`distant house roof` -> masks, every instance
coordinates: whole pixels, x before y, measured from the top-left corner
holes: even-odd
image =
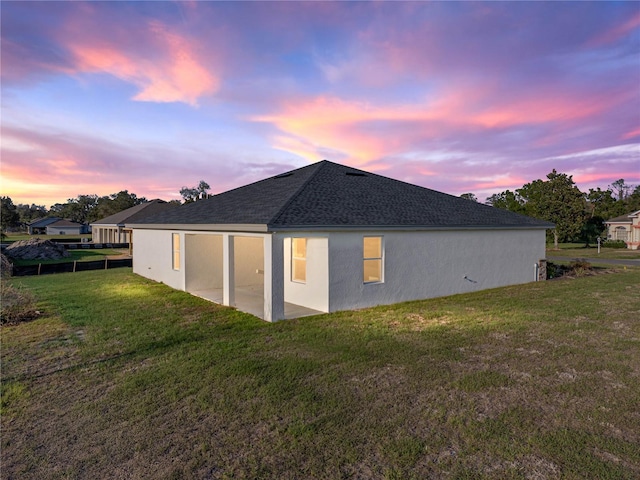
[[[58,219],[58,220],[54,222],[47,225],[47,227],[63,228],[64,227],[80,227],[84,226],[80,223],[68,220],[62,219]]]
[[[604,223],[627,223],[631,224],[632,222],[632,217],[638,216],[640,213],[640,211],[635,211],[608,220]]]
[[[62,219],[58,217],[45,217],[47,218],[43,218],[35,220],[28,224],[28,227],[35,228],[43,228]]]
[[[482,227],[505,228],[553,228],[553,224],[425,188],[324,160],[319,162],[198,201],[156,214],[135,222],[127,221],[127,225],[142,228],[183,228],[187,226],[242,225],[260,225],[266,230],[293,229],[374,227],[393,228],[477,228]]]
[[[107,225],[114,226],[116,225],[123,226],[128,222],[138,222],[146,216],[152,215],[173,207],[175,205],[159,199],[156,199],[151,201],[136,205],[120,212],[104,218],[90,224],[93,226]]]

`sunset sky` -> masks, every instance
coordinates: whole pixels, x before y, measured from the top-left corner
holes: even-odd
[[[572,175],[582,191],[624,178],[628,184],[640,185],[640,2],[410,2],[32,2],[1,1],[1,87],[2,91],[1,192],[15,202],[50,206],[84,194],[108,195],[123,190],[148,198],[180,199],[179,189],[206,180],[217,193],[323,159],[327,159],[455,195],[473,191],[482,202],[487,196],[544,177],[553,169]]]

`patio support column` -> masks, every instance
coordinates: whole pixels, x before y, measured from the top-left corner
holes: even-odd
[[[264,320],[272,322],[284,319],[284,258],[283,241],[282,237],[274,233],[264,237]]]
[[[234,236],[224,233],[223,238],[223,305],[228,306],[235,306],[235,277],[234,254]]]
[[[235,284],[236,286],[233,244],[233,236],[226,233],[222,235],[222,304],[231,307],[235,307],[236,299]]]

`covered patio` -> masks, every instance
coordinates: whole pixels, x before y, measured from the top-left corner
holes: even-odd
[[[288,301],[283,283],[285,257],[284,244],[281,239],[274,247],[271,235],[234,234],[223,232],[201,233],[184,233],[185,275],[185,290],[192,294],[219,304],[234,307],[268,321],[281,318],[290,319],[319,314],[324,312]],[[274,257],[280,258],[279,263],[275,263]]]

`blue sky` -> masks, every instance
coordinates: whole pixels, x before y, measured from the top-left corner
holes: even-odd
[[[180,188],[206,180],[216,193],[325,158],[456,195],[473,191],[480,199],[543,177],[553,169],[572,175],[582,191],[623,178],[630,184],[640,184],[640,2],[20,2],[2,1],[2,193],[17,203],[54,204],[84,194],[106,195],[124,190],[149,198],[178,199]]]

